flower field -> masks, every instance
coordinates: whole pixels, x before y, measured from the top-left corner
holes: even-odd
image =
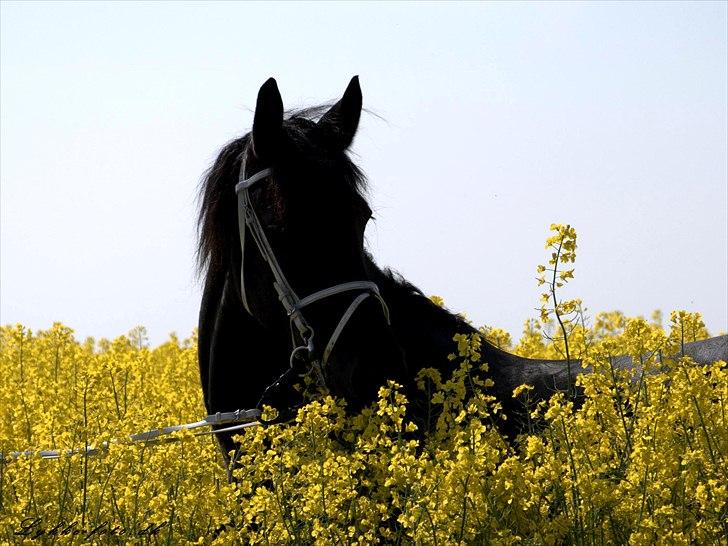
[[[543,271],[553,273],[539,318],[526,321],[522,338],[515,345],[505,331],[484,327],[481,332],[494,344],[526,357],[565,358],[565,351],[595,370],[577,379],[584,401],[575,405],[571,394],[562,392],[543,404],[530,401],[528,385],[514,391],[532,431],[506,443],[492,423],[502,416],[479,372],[488,366],[479,359],[480,337],[457,336],[453,343],[453,375],[447,379],[428,369],[419,375],[420,386],[432,393],[434,424],[428,436],[417,434],[406,415],[407,401],[397,384],[382,385],[378,402],[357,416],[346,416],[342,402],[324,395],[301,410],[294,424],[250,428],[240,435],[241,452],[236,484],[228,484],[220,454],[212,436],[176,435],[181,441],[154,446],[117,442],[95,455],[75,454],[48,461],[36,456],[7,457],[11,451],[84,448],[153,428],[198,420],[205,414],[199,383],[195,336],[182,341],[174,336],[157,348],[149,348],[142,327],[114,340],[76,340],[72,330],[60,323],[36,333],[19,325],[0,328],[0,450],[6,457],[0,464],[0,543],[279,544],[725,544],[728,531],[728,368],[724,362],[699,367],[685,358],[667,359],[665,355],[680,354],[681,343],[709,337],[698,313],[673,312],[665,329],[658,313],[650,321],[609,311],[586,321],[579,300],[561,302],[554,292],[573,275],[557,269],[564,260],[557,254]],[[630,354],[641,364],[639,371],[613,368],[611,356]],[[551,244],[560,245],[572,235],[558,226]]]

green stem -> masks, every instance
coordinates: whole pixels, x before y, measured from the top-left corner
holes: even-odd
[[[571,377],[571,364],[568,337],[565,326],[562,321],[558,308],[558,305],[556,297],[556,277],[558,270],[558,264],[563,243],[563,238],[562,238],[557,249],[551,284],[551,292],[554,305],[554,313],[560,326],[563,335],[566,358],[567,370],[567,397],[573,400],[573,391]]]

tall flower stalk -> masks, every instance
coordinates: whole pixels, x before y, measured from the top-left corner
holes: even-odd
[[[542,323],[547,323],[552,315],[556,318],[561,334],[568,375],[567,394],[569,398],[573,398],[574,393],[571,368],[572,362],[569,340],[570,336],[574,329],[578,325],[577,320],[581,313],[581,299],[560,300],[557,295],[558,290],[566,285],[573,278],[574,268],[566,269],[559,266],[563,264],[575,263],[577,235],[575,229],[568,224],[551,224],[550,229],[553,233],[546,241],[545,249],[552,251],[547,265],[538,265],[537,269],[539,286],[546,285],[546,290],[541,295],[540,319]],[[552,307],[547,306],[550,302]]]

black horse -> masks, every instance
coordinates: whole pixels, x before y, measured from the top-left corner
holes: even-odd
[[[199,361],[205,402],[209,413],[257,406],[264,402],[277,407],[295,405],[293,383],[300,380],[289,365],[325,360],[325,385],[357,408],[373,398],[383,377],[404,381],[407,376],[404,353],[388,323],[388,314],[369,279],[363,232],[372,213],[363,196],[364,178],[345,153],[356,133],[361,111],[361,94],[357,78],[352,80],[343,98],[328,110],[314,109],[284,117],[282,102],[275,80],[270,79],[260,88],[252,132],[226,145],[203,181],[199,222],[199,262],[206,276],[199,323]],[[354,289],[346,289],[293,310],[305,297],[330,288],[345,287],[354,282]],[[243,191],[248,194],[243,205],[236,196],[236,183],[270,172]],[[239,215],[255,217],[259,230],[239,219]],[[229,437],[221,438],[224,450],[233,447]],[[342,320],[354,301],[360,302],[342,324]],[[240,239],[245,243],[244,257]],[[238,209],[249,206],[247,213]]]
[[[412,398],[418,397],[413,379],[420,369],[433,366],[447,378],[452,371],[453,336],[477,331],[458,316],[434,304],[421,291],[391,271],[378,268],[364,247],[364,229],[372,213],[363,195],[366,181],[346,152],[356,133],[363,101],[357,76],[352,79],[341,100],[329,109],[315,108],[285,115],[276,82],[271,78],[259,90],[252,132],[226,145],[202,182],[199,221],[199,266],[206,277],[199,321],[199,363],[205,402],[209,413],[256,407],[266,403],[285,411],[302,402],[294,384],[300,382],[299,371],[318,366],[318,375],[332,393],[346,398],[349,408],[355,410],[374,400],[378,388],[389,378],[400,382]],[[516,415],[511,390],[523,383],[534,385],[533,398],[544,399],[557,390],[563,390],[572,380],[563,361],[528,360],[505,352],[483,340],[481,353],[495,384],[492,390],[507,414]],[[728,335],[705,342],[687,345],[687,352],[703,363],[727,358]],[[512,417],[504,425],[506,435],[518,432],[518,420]],[[225,453],[234,447],[230,435],[219,438]],[[570,370],[574,377],[580,366],[573,365]]]

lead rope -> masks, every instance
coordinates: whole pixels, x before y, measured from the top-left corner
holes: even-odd
[[[219,412],[208,415],[203,419],[199,421],[156,429],[129,435],[125,440],[115,439],[103,442],[98,447],[92,446],[64,450],[14,451],[7,454],[0,453],[0,464],[23,457],[29,457],[38,456],[43,459],[52,459],[79,454],[94,455],[107,450],[111,444],[125,444],[142,443],[146,445],[151,445],[179,441],[180,437],[168,436],[173,433],[184,430],[192,430],[208,426],[233,425],[218,429],[206,431],[198,431],[192,435],[197,436],[213,435],[226,432],[230,432],[260,425],[261,412],[257,409],[248,409],[229,412]]]

